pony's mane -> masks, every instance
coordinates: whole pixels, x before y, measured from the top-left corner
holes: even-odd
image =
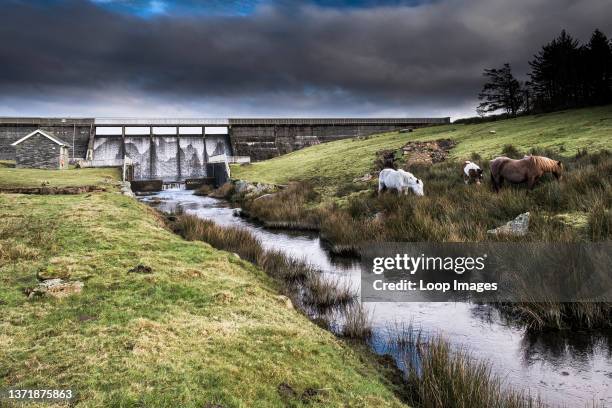
[[[411,183],[418,183],[418,178],[411,173],[402,169],[399,169],[398,171],[404,180]]]
[[[530,158],[536,166],[538,166],[541,170],[546,171],[552,172],[558,170],[558,165],[557,161],[554,160],[547,157],[541,156],[530,156]]]

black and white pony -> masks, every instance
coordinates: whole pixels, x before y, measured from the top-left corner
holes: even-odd
[[[399,195],[407,194],[408,190],[412,190],[417,196],[424,196],[423,185],[423,181],[414,176],[412,173],[401,170],[397,170],[386,168],[379,173],[379,185],[378,192],[379,194],[386,189],[396,189]]]
[[[476,183],[474,184],[480,185],[483,179],[483,171],[476,163],[469,161],[465,161],[463,165],[463,176],[465,184]]]

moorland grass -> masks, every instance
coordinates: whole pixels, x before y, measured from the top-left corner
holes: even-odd
[[[399,197],[392,192],[377,195],[376,180],[361,184],[362,190],[347,197],[341,203],[325,201],[310,192],[312,187],[294,183],[290,193],[281,192],[264,200],[248,201],[241,203],[253,217],[263,220],[284,221],[288,224],[309,224],[320,229],[323,236],[335,245],[356,247],[365,241],[394,241],[479,242],[495,239],[486,232],[529,210],[532,216],[530,232],[526,240],[561,242],[604,240],[611,239],[610,210],[612,202],[612,154],[606,150],[595,154],[581,154],[564,160],[566,171],[560,183],[547,175],[531,192],[523,186],[506,186],[498,193],[493,192],[486,183],[480,186],[465,185],[458,172],[459,164],[453,160],[429,166],[416,167],[412,170],[424,180],[425,197],[411,195]]]
[[[39,187],[43,184],[50,187],[102,186],[106,185],[112,181],[116,181],[120,179],[120,170],[116,168],[96,168],[57,170],[25,169],[20,169],[0,166],[0,188],[16,188]]]
[[[360,245],[369,242],[475,242],[492,241],[571,242],[605,241],[612,239],[612,219],[610,212],[612,201],[612,155],[605,150],[595,154],[580,153],[573,157],[563,159],[567,170],[562,181],[558,182],[551,177],[545,177],[531,192],[523,186],[506,186],[497,194],[486,186],[465,185],[457,172],[458,165],[454,160],[414,169],[425,182],[425,197],[411,195],[400,197],[392,193],[377,195],[375,182],[364,186],[364,190],[349,197],[343,205],[310,202],[303,211],[284,212],[276,208],[284,206],[293,208],[294,204],[284,199],[268,199],[267,212],[258,212],[258,206],[247,206],[256,217],[263,218],[274,208],[274,214],[308,214],[309,219],[317,219],[322,238],[330,242],[332,251],[359,253]],[[521,304],[497,305],[506,315],[534,330],[580,328],[584,329],[609,328],[612,323],[612,305],[605,303],[526,302]],[[529,232],[524,238],[491,235],[486,232],[527,211],[531,214]],[[296,185],[293,195],[302,191]],[[298,202],[303,203],[307,199],[303,197]],[[521,298],[530,298],[526,292]],[[305,222],[299,218],[295,223]]]
[[[310,206],[317,201],[318,195],[309,183],[305,182],[301,183],[291,183],[285,188],[272,195],[253,200],[244,200],[239,197],[237,198],[242,204],[242,213],[262,223],[267,227],[272,228],[311,229],[319,229],[320,225],[320,220],[319,213]]]
[[[202,242],[188,242],[166,229],[163,221],[154,211],[130,198],[112,192],[81,195],[47,196],[0,194],[0,243],[0,388],[75,388],[79,407],[175,406],[188,407],[220,406],[227,407],[262,406],[402,406],[381,368],[368,354],[345,344],[278,299],[278,285],[259,269],[230,253],[219,251]],[[60,300],[48,297],[28,299],[23,291],[36,285],[41,274],[85,282],[83,292]],[[137,264],[152,268],[149,274],[129,273]],[[279,393],[280,384],[288,384],[296,395]]]
[[[609,241],[612,237],[612,155],[609,150],[590,151],[582,147],[569,157],[567,148],[555,150],[549,146],[537,147],[537,137],[535,146],[525,150],[513,144],[498,145],[499,153],[519,158],[528,153],[548,156],[563,161],[566,170],[560,183],[550,176],[544,176],[532,191],[523,185],[513,186],[505,185],[499,193],[494,193],[487,182],[479,186],[464,184],[460,174],[461,164],[454,159],[428,166],[407,164],[410,170],[424,180],[425,197],[411,195],[400,197],[390,192],[378,197],[376,191],[376,179],[366,182],[355,182],[345,173],[343,182],[326,173],[328,163],[320,163],[319,178],[306,178],[304,189],[295,181],[291,194],[277,194],[265,200],[265,205],[247,201],[242,204],[252,216],[265,221],[268,216],[278,223],[289,225],[309,223],[320,230],[322,238],[329,243],[331,251],[359,253],[360,244],[367,242],[471,242],[494,241],[568,242]],[[501,307],[503,311],[532,329],[609,328],[612,323],[610,303],[574,303],[570,304],[531,302]],[[503,224],[525,211],[531,214],[529,232],[525,238],[491,236],[487,231]],[[331,151],[348,156],[370,154],[370,166],[374,166],[375,156],[371,150],[338,152],[334,146]],[[388,142],[388,134],[363,141],[345,141],[345,143],[368,143],[377,150],[381,140]],[[312,160],[328,147],[315,146],[318,149],[305,149],[303,154]],[[576,119],[583,115],[591,117],[595,112],[582,110],[566,113]],[[262,166],[276,166],[275,162],[281,159],[292,160],[289,156],[264,162]],[[607,121],[603,116],[598,125],[607,130]],[[608,112],[609,107],[596,110],[600,115]],[[481,162],[482,166],[488,174],[488,164]],[[495,126],[506,126],[501,122],[494,122]],[[294,174],[290,166],[286,173]],[[599,141],[592,140],[592,145],[598,145]],[[555,118],[565,117],[554,113]],[[605,138],[607,145],[611,139]],[[405,165],[401,159],[399,165]]]

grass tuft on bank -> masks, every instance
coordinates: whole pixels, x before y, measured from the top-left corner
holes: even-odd
[[[364,353],[347,345],[280,300],[277,284],[258,268],[230,253],[217,250],[202,242],[188,242],[166,229],[163,222],[154,211],[130,198],[113,192],[81,195],[48,196],[0,194],[0,388],[73,388],[78,394],[78,407],[161,406],[201,407],[206,406],[240,407],[249,406],[402,406],[378,365]],[[83,292],[61,299],[43,297],[28,299],[25,292],[38,284],[37,276],[53,277],[84,282]]]

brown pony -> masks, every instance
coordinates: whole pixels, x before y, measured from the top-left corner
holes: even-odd
[[[507,157],[498,157],[491,161],[490,160],[491,179],[495,191],[499,191],[499,189],[502,185],[504,180],[514,184],[526,182],[531,190],[535,184],[543,174],[550,172],[555,176],[557,180],[561,179],[563,171],[563,166],[561,162],[542,156],[526,156],[522,159],[518,160],[511,159]]]

